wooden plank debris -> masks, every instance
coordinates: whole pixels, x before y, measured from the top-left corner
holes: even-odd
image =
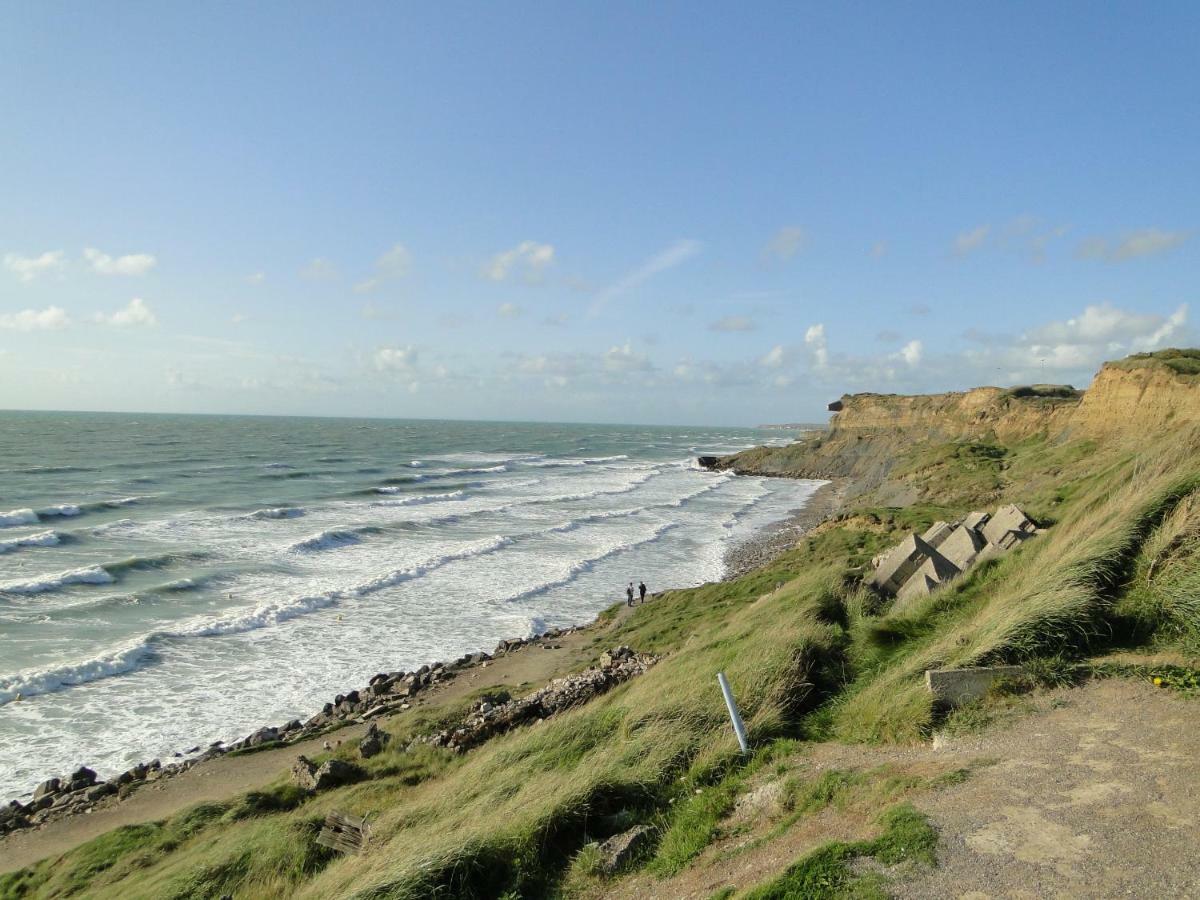
[[[334,810],[328,813],[323,828],[316,839],[316,843],[330,848],[338,852],[358,854],[365,851],[370,835],[370,827],[365,817],[359,817]]]

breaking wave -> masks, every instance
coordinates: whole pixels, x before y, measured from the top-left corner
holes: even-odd
[[[53,530],[46,531],[0,542],[0,554],[23,548],[57,546],[60,542],[60,535]]]
[[[15,509],[5,513],[0,513],[0,527],[7,527],[31,524],[37,524],[39,520],[37,515],[32,508]]]
[[[637,541],[618,545],[598,555],[572,563],[563,577],[546,582],[531,588],[498,600],[497,603],[514,603],[544,594],[551,590],[568,585],[590,570],[598,563],[629,551],[658,541],[665,533],[678,526],[678,523],[667,523],[658,525],[648,537]]]
[[[287,519],[300,517],[306,515],[306,510],[301,507],[280,507],[276,508],[266,508],[258,510],[250,515],[251,518],[266,520],[275,519]]]
[[[24,595],[33,595],[58,590],[66,586],[78,584],[90,584],[95,585],[110,584],[116,581],[115,577],[102,566],[91,566],[51,575],[47,575],[30,581],[8,583],[0,585],[0,592]]]

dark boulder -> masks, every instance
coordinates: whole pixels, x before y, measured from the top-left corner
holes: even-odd
[[[33,798],[36,802],[43,797],[52,795],[61,791],[63,787],[61,780],[58,778],[51,778],[38,785],[33,794]]]
[[[651,829],[645,825],[639,825],[620,834],[613,836],[598,846],[601,857],[598,869],[605,874],[611,874],[622,868],[636,856],[642,848],[646,846],[652,835]]]
[[[331,759],[319,766],[303,756],[299,756],[292,769],[293,780],[302,788],[311,791],[320,791],[358,781],[367,774],[359,767],[339,759]]]
[[[382,751],[390,736],[386,732],[382,732],[376,723],[372,722],[359,746],[360,755],[365,759],[371,758]]]

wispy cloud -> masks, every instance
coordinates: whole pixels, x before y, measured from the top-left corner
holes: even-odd
[[[543,270],[554,261],[555,248],[549,244],[526,240],[512,248],[495,254],[483,269],[484,277],[492,281],[500,282],[519,272],[525,275],[526,280],[535,281],[539,279]]]
[[[501,317],[506,318],[516,318],[520,316],[522,312],[521,307],[511,302],[507,302],[500,305],[497,310],[497,314]]]
[[[109,314],[97,313],[94,318],[99,323],[120,327],[150,327],[157,324],[157,318],[142,298],[134,298],[126,306]]]
[[[590,314],[597,315],[607,303],[661,273],[677,267],[698,254],[702,247],[698,241],[689,239],[679,239],[600,292],[591,305]]]
[[[778,231],[763,248],[762,254],[765,259],[788,260],[794,257],[806,246],[808,239],[808,232],[801,226],[785,226]]]
[[[953,241],[952,248],[954,255],[961,257],[969,255],[983,247],[991,231],[991,225],[983,224],[972,229],[958,234]]]
[[[83,255],[85,260],[94,273],[106,275],[137,276],[145,274],[157,264],[156,256],[144,253],[131,254],[114,257],[95,248],[84,248]]]
[[[1179,247],[1190,238],[1191,233],[1187,231],[1168,231],[1157,228],[1149,228],[1129,233],[1118,239],[1108,239],[1101,237],[1088,238],[1081,242],[1076,251],[1077,257],[1084,259],[1095,259],[1110,262],[1121,262],[1146,257],[1165,254]]]
[[[245,280],[248,284],[257,285],[264,283],[266,279],[266,276],[264,272],[259,271],[248,275]]]
[[[41,310],[28,309],[9,314],[0,314],[0,329],[16,330],[25,332],[39,330],[49,330],[63,328],[70,324],[70,318],[62,308],[55,306],[51,306]]]
[[[401,243],[396,243],[376,260],[374,267],[374,275],[356,284],[354,290],[360,293],[366,293],[374,290],[386,282],[400,279],[408,275],[411,267],[411,255],[407,248]]]
[[[722,318],[710,324],[709,329],[713,331],[722,332],[746,332],[754,330],[757,327],[750,317],[738,315],[730,315]]]
[[[3,259],[4,267],[15,275],[20,281],[28,283],[43,275],[61,270],[65,262],[65,255],[62,250],[44,252],[38,256],[26,257],[13,253],[6,254]]]
[[[300,270],[300,276],[306,280],[313,281],[319,281],[333,279],[337,274],[337,268],[329,259],[318,257],[313,259]]]

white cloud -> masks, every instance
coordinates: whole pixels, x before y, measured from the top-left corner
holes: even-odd
[[[726,316],[710,324],[709,329],[714,331],[723,332],[745,332],[754,330],[756,326],[752,319],[746,316]]]
[[[813,367],[820,370],[827,368],[829,360],[824,324],[814,324],[807,329],[805,336],[805,343],[810,349],[813,356]]]
[[[140,326],[153,326],[157,324],[157,318],[142,298],[133,298],[127,306],[110,314],[96,314],[95,321],[105,324],[119,327]]]
[[[411,345],[401,347],[381,347],[374,353],[373,362],[374,366],[378,371],[409,374],[415,373],[419,357],[418,349]]]
[[[986,241],[991,230],[991,226],[986,223],[975,228],[957,235],[953,243],[953,253],[958,256],[965,256],[981,248]]]
[[[22,331],[47,330],[63,328],[70,324],[70,318],[62,308],[55,306],[51,306],[41,310],[28,309],[9,314],[0,314],[0,329],[8,329]]]
[[[14,273],[20,281],[28,283],[40,276],[60,270],[64,264],[64,252],[60,250],[45,252],[35,257],[24,257],[10,252],[4,256],[3,261],[5,268]]]
[[[376,260],[374,267],[376,275],[355,285],[354,290],[360,293],[370,292],[386,282],[400,279],[408,275],[411,267],[411,255],[407,248],[401,243],[396,243]]]
[[[543,270],[553,262],[555,251],[553,245],[527,240],[510,249],[495,254],[483,270],[484,277],[493,281],[504,281],[517,270],[523,270],[527,280],[537,280]]]
[[[255,285],[261,284],[266,280],[266,276],[264,272],[259,271],[248,275],[245,280],[248,284]]]
[[[765,354],[759,361],[760,365],[767,368],[779,368],[785,363],[785,351],[783,345],[777,345]]]
[[[1148,228],[1126,234],[1119,240],[1095,237],[1084,240],[1077,249],[1077,256],[1086,259],[1096,259],[1112,262],[1119,262],[1167,253],[1181,245],[1191,237],[1190,231],[1168,231],[1157,228]]]
[[[239,324],[247,320],[247,316],[241,312],[237,312],[232,315],[230,321],[234,324]]]
[[[95,248],[84,248],[83,256],[93,271],[105,275],[116,275],[137,276],[145,274],[156,265],[156,259],[153,255],[142,253],[125,255],[116,257],[106,254]]]
[[[702,245],[697,241],[688,239],[681,239],[659,252],[600,292],[590,309],[592,315],[598,314],[605,304],[658,274],[678,266],[699,253]]]
[[[507,318],[515,318],[521,315],[522,309],[517,305],[511,302],[507,302],[502,304],[498,307],[497,314],[502,317]]]
[[[786,260],[790,259],[803,249],[807,242],[808,236],[804,228],[797,226],[785,226],[774,235],[764,248],[762,252],[765,258],[774,258],[780,260]]]
[[[1129,312],[1106,303],[1089,306],[1079,315],[1060,322],[1053,322],[1031,330],[1024,336],[1027,341],[1039,344],[1066,343],[1095,344],[1106,344],[1114,341],[1121,342],[1151,334],[1159,328],[1163,321],[1161,316]],[[1186,316],[1186,306],[1179,309]]]
[[[306,280],[315,281],[328,280],[334,278],[337,274],[337,269],[331,261],[322,257],[316,257],[300,270],[300,276]]]
[[[919,365],[921,361],[923,353],[923,346],[921,340],[912,340],[905,345],[899,353],[900,358],[911,367],[915,367]]]
[[[623,345],[615,345],[606,352],[603,359],[604,367],[607,371],[615,373],[652,371],[653,367],[648,357],[644,354],[633,349],[631,342],[627,340]]]

